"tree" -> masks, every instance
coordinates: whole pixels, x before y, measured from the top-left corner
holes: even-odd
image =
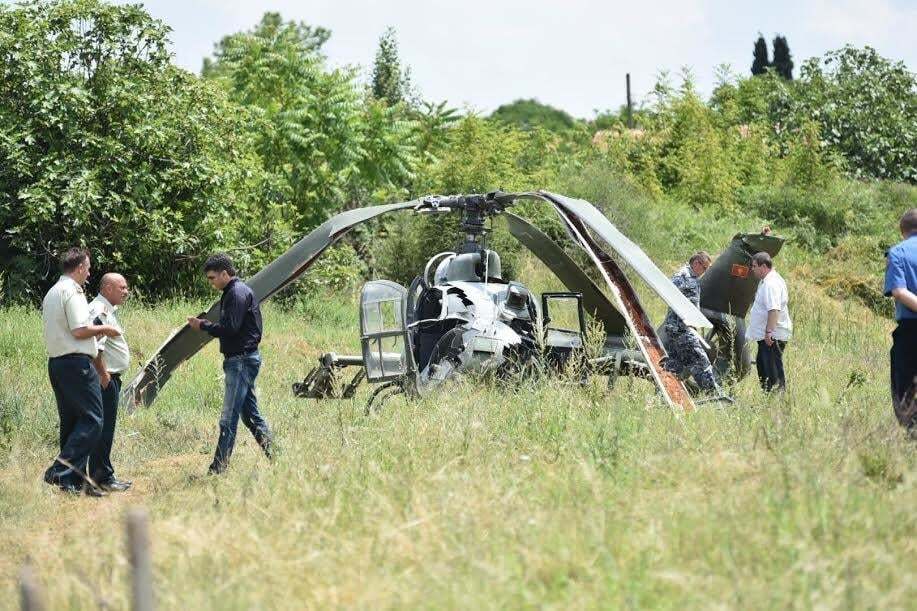
[[[520,99],[508,104],[501,105],[493,112],[490,118],[527,130],[539,127],[552,132],[561,132],[573,127],[575,123],[574,119],[567,113],[561,110],[539,102],[534,99]]]
[[[913,154],[917,147],[917,76],[902,62],[893,62],[881,56],[871,47],[857,48],[849,45],[841,49],[829,52],[824,57],[807,60],[802,66],[798,85],[795,89],[795,106],[793,114],[799,126],[810,119],[818,122],[824,145],[846,158],[849,170],[854,176],[917,182],[917,157]]]
[[[411,96],[411,84],[409,70],[401,68],[395,29],[389,26],[380,38],[378,48],[376,53],[372,75],[371,91],[374,98],[392,105],[408,101]]]
[[[273,13],[267,13],[254,29],[224,37],[206,74],[225,87],[231,99],[248,109],[258,118],[247,129],[255,141],[265,169],[276,180],[277,194],[297,231],[302,232],[325,220],[330,213],[381,188],[397,189],[409,179],[414,164],[411,125],[397,114],[379,106],[382,102],[366,99],[357,84],[355,71],[350,69],[328,69],[318,49],[327,37],[327,30],[293,22],[283,22]]]
[[[784,79],[789,80],[793,79],[792,73],[794,65],[790,51],[785,37],[777,35],[773,40],[773,66],[778,74]]]
[[[261,242],[278,228],[271,216],[275,209],[261,198],[264,179],[245,129],[251,118],[216,88],[169,64],[168,27],[137,5],[113,5],[95,0],[67,0],[0,7],[0,57],[13,59],[0,62],[0,268],[8,280],[7,294],[13,299],[38,299],[55,277],[57,252],[78,243],[91,248],[95,270],[122,270],[143,293],[154,297],[199,284],[199,259],[214,249]],[[250,249],[247,256],[256,257],[262,250]]]
[[[257,36],[270,39],[294,39],[297,47],[311,54],[321,56],[321,49],[330,37],[331,31],[319,26],[311,26],[303,22],[284,22],[279,12],[268,12],[263,15],[260,23],[251,34]],[[216,43],[214,55],[221,58],[234,44],[237,34],[225,37]],[[210,58],[204,58],[201,75],[205,77],[218,77],[219,64]]]
[[[759,36],[754,45],[753,60],[751,68],[751,74],[756,76],[765,74],[770,64],[766,42],[763,36],[759,34]]]

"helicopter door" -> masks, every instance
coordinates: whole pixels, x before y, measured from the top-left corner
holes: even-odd
[[[381,280],[367,282],[361,290],[360,309],[360,320],[362,351],[368,382],[376,382],[392,380],[409,373],[413,368],[408,334],[406,324],[406,311],[408,292],[403,286],[389,281]]]
[[[563,292],[549,292],[542,294],[542,310],[545,344],[549,347],[563,350],[580,349],[585,345],[585,326],[584,313],[581,293]]]

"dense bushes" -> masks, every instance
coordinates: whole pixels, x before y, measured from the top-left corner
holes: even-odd
[[[139,291],[157,295],[187,284],[188,275],[197,271],[201,255],[219,246],[285,241],[285,230],[267,194],[273,186],[258,166],[253,146],[245,131],[248,115],[230,104],[219,90],[170,64],[165,45],[168,28],[135,6],[118,7],[82,0],[77,2],[33,4],[18,8],[0,7],[0,178],[0,254],[7,276],[10,299],[39,299],[45,287],[56,278],[56,251],[78,242],[92,248],[96,270],[127,269]]]

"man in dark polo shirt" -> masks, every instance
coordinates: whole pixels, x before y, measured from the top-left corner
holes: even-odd
[[[233,450],[239,417],[243,421],[267,456],[271,458],[271,435],[268,424],[259,413],[257,397],[255,393],[255,382],[260,369],[261,359],[258,348],[262,335],[262,318],[259,305],[250,287],[236,277],[236,271],[230,258],[225,254],[215,254],[206,261],[204,271],[208,280],[213,288],[222,291],[220,317],[217,323],[194,317],[188,317],[188,323],[192,328],[204,331],[219,339],[220,350],[224,357],[225,388],[223,408],[219,424],[220,433],[213,461],[209,468],[209,474],[221,474],[226,468]]]
[[[913,434],[917,434],[917,362],[917,208],[911,208],[901,217],[899,227],[903,240],[888,251],[884,290],[886,295],[895,298],[895,315],[898,325],[892,334],[893,342],[890,354],[892,399],[894,411],[900,423]]]
[[[61,257],[62,276],[44,297],[42,308],[44,338],[48,356],[48,374],[55,397],[59,416],[59,455],[44,474],[44,481],[69,492],[77,493],[82,491],[91,496],[106,496],[105,492],[93,484],[87,476],[87,467],[90,456],[95,449],[102,433],[103,421],[103,409],[99,377],[92,362],[97,355],[97,337],[115,337],[121,334],[114,326],[93,323],[83,287],[90,275],[90,256],[87,250],[80,248],[70,248]]]

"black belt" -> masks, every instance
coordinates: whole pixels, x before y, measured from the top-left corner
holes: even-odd
[[[224,353],[224,358],[229,358],[241,356],[247,356],[255,353],[258,351],[258,347],[252,349],[235,352]]]
[[[109,374],[112,379],[115,379],[119,381],[121,380],[122,375],[119,371],[119,373],[111,373]]]

